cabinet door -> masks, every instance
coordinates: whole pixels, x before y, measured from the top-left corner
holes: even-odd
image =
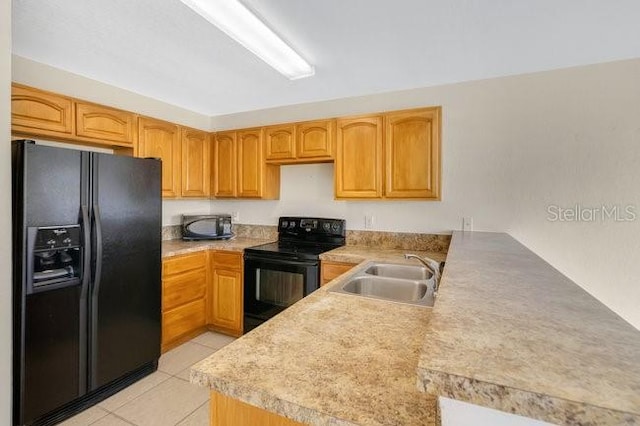
[[[382,194],[382,116],[369,116],[363,117],[337,120],[337,147],[335,169],[335,184],[336,198],[380,198]]]
[[[213,154],[214,170],[212,183],[213,193],[215,197],[237,197],[236,175],[237,153],[237,136],[235,132],[216,133]]]
[[[200,298],[170,310],[162,313],[162,340],[163,352],[176,344],[175,342],[186,336],[192,336],[197,332],[206,326],[206,302],[204,298]]]
[[[439,199],[440,191],[440,108],[427,108],[417,110],[385,114],[385,196],[389,198],[410,198]]]
[[[275,126],[267,127],[265,131],[266,155],[266,160],[293,160],[296,156],[296,151],[294,125],[283,125],[279,126]]]
[[[212,272],[211,297],[211,322],[214,326],[235,332],[235,334],[242,334],[242,319],[243,313],[242,272],[237,270],[231,270],[216,268]]]
[[[160,158],[162,161],[162,196],[166,198],[172,198],[180,196],[181,156],[179,127],[173,124],[149,118],[140,117],[139,122],[138,149],[137,157],[149,157]]]
[[[316,121],[300,123],[296,126],[297,146],[297,157],[302,159],[306,158],[311,159],[319,159],[333,160],[335,127],[335,120],[324,120],[322,121]]]
[[[11,116],[12,132],[22,133],[71,137],[74,133],[73,102],[70,98],[18,85],[13,85],[11,99]]]
[[[238,197],[259,198],[263,196],[263,181],[264,167],[263,146],[262,129],[238,131]]]
[[[352,269],[355,265],[355,264],[339,262],[321,261],[321,286],[322,286],[346,272]]]
[[[80,137],[90,139],[97,139],[105,141],[111,141],[120,143],[124,145],[133,145],[135,132],[135,114],[102,106],[80,102],[76,102],[76,134]]]
[[[182,150],[181,154],[182,162],[181,176],[182,178],[181,193],[182,197],[208,197],[210,192],[210,166],[209,137],[206,132],[192,129],[182,128],[181,137]]]

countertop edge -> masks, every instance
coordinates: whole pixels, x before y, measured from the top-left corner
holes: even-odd
[[[444,372],[430,370],[418,367],[417,386],[419,390],[428,394],[449,398],[495,409],[505,412],[537,419],[548,422],[562,424],[598,425],[605,424],[640,424],[640,417],[631,413],[593,405],[497,384]]]
[[[251,387],[234,384],[227,380],[220,378],[213,379],[207,374],[199,371],[192,368],[190,372],[190,382],[209,389],[258,408],[274,413],[292,420],[306,424],[320,426],[324,425],[339,426],[358,426],[357,424],[323,413],[314,409],[303,407],[299,405],[274,396],[269,392]]]

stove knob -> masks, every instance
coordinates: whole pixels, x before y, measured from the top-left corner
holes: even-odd
[[[287,228],[288,224],[288,221],[282,221],[281,226],[283,228]]]
[[[295,221],[291,221],[289,224],[289,228],[295,228],[296,224],[296,222]]]
[[[340,224],[337,222],[335,222],[332,224],[332,228],[333,232],[337,232],[336,233],[340,231]]]
[[[330,232],[331,227],[331,223],[327,222],[324,222],[323,225],[323,229],[328,232],[329,230]]]

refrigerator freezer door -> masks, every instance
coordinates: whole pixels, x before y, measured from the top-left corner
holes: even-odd
[[[96,389],[143,365],[157,360],[160,355],[161,289],[161,164],[158,160],[132,158],[101,154],[92,154],[92,216],[94,224],[94,266],[95,276],[90,294],[90,390]]]
[[[85,392],[86,364],[86,338],[86,318],[83,318],[82,286],[79,284],[27,295],[28,279],[27,267],[33,264],[26,259],[34,254],[28,250],[27,229],[34,227],[81,224],[81,205],[87,202],[88,189],[80,183],[87,181],[89,155],[80,152],[40,146],[30,143],[15,143],[14,148],[14,246],[15,253],[14,292],[14,414],[18,422],[29,422],[64,404],[73,400]]]

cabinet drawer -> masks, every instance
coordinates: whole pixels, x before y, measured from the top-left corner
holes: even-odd
[[[206,269],[197,269],[199,270],[190,271],[186,273],[170,277],[162,280],[163,286],[162,301],[162,305],[163,312],[188,302],[205,296],[206,286]]]
[[[170,275],[173,275],[200,268],[206,268],[206,258],[207,254],[206,251],[174,257],[164,260],[162,273],[163,275],[163,279]]]
[[[353,268],[355,264],[335,262],[321,262],[321,285],[325,284],[346,272]]]
[[[213,254],[213,263],[214,267],[221,267],[225,269],[233,269],[242,270],[242,262],[243,256],[242,252],[216,251]]]
[[[176,308],[162,314],[162,343],[164,345],[192,331],[205,326],[206,322],[206,306],[205,299],[202,298]]]

